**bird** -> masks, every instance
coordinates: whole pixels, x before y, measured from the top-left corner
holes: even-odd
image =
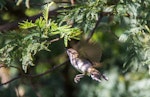
[[[106,80],[107,81],[108,81],[108,77],[107,77],[103,74],[98,71],[98,70],[93,67],[94,64],[88,59],[82,58],[79,57],[79,53],[74,49],[72,48],[68,48],[67,51],[67,53],[69,57],[70,62],[74,68],[78,70],[80,73],[81,71],[81,74],[77,74],[74,79],[74,82],[77,83],[79,82],[81,78],[82,78],[86,75],[90,76],[93,80],[95,80],[99,82],[101,82],[101,80],[102,78]]]

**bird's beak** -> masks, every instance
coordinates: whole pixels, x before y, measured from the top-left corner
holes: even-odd
[[[70,54],[70,50],[68,48],[66,51],[69,56]]]

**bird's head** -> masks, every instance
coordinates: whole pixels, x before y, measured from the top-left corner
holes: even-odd
[[[75,50],[71,48],[69,48],[68,50],[67,48],[67,53],[69,57],[76,58],[79,56],[78,52]]]

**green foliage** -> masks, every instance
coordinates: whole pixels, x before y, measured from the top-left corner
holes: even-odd
[[[136,33],[136,34],[129,37],[128,41],[131,41],[128,43],[130,43],[128,48],[127,49],[128,53],[127,57],[128,56],[126,63],[124,65],[133,66],[137,68],[141,66],[146,65],[148,68],[150,63],[150,58],[149,54],[150,55],[149,53],[150,49],[149,45],[150,39],[150,33],[138,32],[140,33]],[[150,71],[150,68],[149,69]]]
[[[26,20],[28,21],[23,21],[23,23],[20,23],[20,28],[26,29],[31,28],[37,26],[33,23],[31,22],[33,21],[30,21]]]
[[[0,49],[0,53],[1,59],[0,57],[1,62],[3,62],[9,66],[10,65],[16,65],[18,63],[19,65],[21,61],[22,66],[24,71],[27,72],[27,67],[31,65],[32,66],[34,65],[33,60],[34,55],[39,51],[41,50],[45,50],[49,51],[47,47],[48,47],[49,43],[45,42],[47,41],[45,40],[40,41],[40,33],[35,32],[34,34],[33,32],[25,35],[21,34],[17,35],[19,33],[15,33],[11,32],[10,33],[12,36],[11,40],[5,42],[3,47]],[[1,37],[2,35],[3,39],[7,38],[6,39],[10,38],[10,35],[9,34],[5,35],[2,34]],[[15,36],[17,37],[14,37]]]
[[[65,4],[58,3],[58,6],[62,6],[56,11],[58,12],[57,17],[48,18],[49,4],[43,11],[43,17],[38,18],[35,22],[27,20],[20,23],[20,29],[12,32],[2,33],[0,35],[0,60],[8,66],[13,65],[22,66],[26,73],[27,67],[34,66],[35,55],[38,60],[36,60],[36,67],[32,69],[31,73],[40,74],[56,65],[60,64],[66,60],[66,54],[59,54],[64,48],[60,46],[65,45],[66,47],[71,39],[79,39],[80,33],[81,33],[80,29],[87,34],[93,29],[98,19],[100,14],[102,14],[102,18],[96,30],[92,39],[100,44],[102,49],[102,53],[101,62],[103,63],[103,67],[99,71],[105,74],[109,79],[109,81],[102,80],[102,83],[98,83],[94,81],[88,77],[84,77],[78,84],[74,84],[73,81],[75,74],[74,70],[68,65],[57,70],[53,73],[43,77],[33,79],[33,84],[29,82],[29,78],[12,82],[12,85],[16,84],[18,88],[22,82],[22,80],[25,87],[21,88],[26,92],[23,96],[29,96],[34,97],[35,93],[32,91],[31,84],[35,86],[35,90],[40,96],[40,94],[44,97],[50,97],[48,96],[59,97],[72,97],[72,95],[76,97],[150,97],[149,88],[150,83],[149,76],[147,72],[150,67],[150,2],[149,0],[76,0],[74,7],[67,3]],[[14,90],[12,96],[9,92],[13,89],[10,85],[9,91],[0,91],[0,96],[5,97],[6,93],[10,97],[14,97]],[[50,42],[57,37],[64,40],[56,43]],[[126,73],[123,66],[127,69]],[[32,0],[34,4],[36,0]],[[11,74],[14,73],[12,70]]]
[[[29,2],[31,0],[25,0],[25,4],[28,9],[30,7]],[[16,5],[18,6],[24,1],[22,0],[17,0],[17,1]]]
[[[150,40],[150,32],[149,27],[150,29],[149,22],[150,16],[149,12],[150,2],[148,1],[127,1],[125,4],[125,1],[122,1],[123,4],[120,4],[118,5],[116,10],[118,11],[117,17],[121,17],[119,21],[121,25],[122,24],[123,25],[124,33],[121,34],[118,41],[126,43],[128,45],[127,47],[127,51],[126,60],[124,64],[127,68],[129,67],[133,67],[137,69],[145,64],[148,68],[150,63],[150,58],[148,52],[149,54],[150,48],[149,44]],[[144,9],[144,14],[143,12]]]
[[[96,83],[90,84],[92,82],[82,82],[79,87],[78,91],[80,91],[77,97],[84,97],[82,96],[91,97],[148,97],[150,96],[149,91],[149,86],[148,86],[150,83],[148,78],[144,78],[146,74],[142,73],[142,74],[138,72],[134,73],[130,73],[125,75],[124,76],[117,73],[119,71],[115,68],[112,68],[109,72],[109,77],[111,79],[107,82],[103,82],[99,84]],[[141,79],[136,78],[137,76],[138,73],[141,77]]]
[[[78,5],[79,6],[76,6],[69,10],[65,9],[67,10],[61,10],[61,15],[58,17],[60,17],[60,21],[59,25],[65,24],[69,24],[73,22],[73,25],[83,30],[83,32],[87,33],[88,32],[94,28],[95,24],[98,19],[98,17],[101,11],[102,13],[104,8],[105,9],[111,6],[105,6],[106,2],[105,0],[89,0],[85,2],[84,0],[83,1],[81,0]]]
[[[127,54],[126,55],[124,64],[127,68],[132,66],[137,69],[140,66],[146,65],[148,68],[149,64],[150,58],[148,53],[150,49],[149,48],[149,41],[150,33],[149,35],[150,23],[150,8],[150,1],[148,0],[143,1],[139,0],[122,0],[115,2],[116,1],[96,0],[87,0],[89,1],[81,0],[77,0],[78,4],[78,5],[71,8],[70,10],[66,9],[62,11],[61,10],[60,21],[60,25],[62,24],[66,24],[70,25],[70,24],[83,30],[84,33],[88,33],[94,28],[100,14],[103,14],[100,24],[100,30],[103,32],[111,32],[116,34],[119,36],[119,40],[123,45],[123,43],[127,45],[126,50]],[[108,15],[105,14],[107,13]]]
[[[60,35],[60,38],[63,38],[65,46],[67,47],[68,43],[69,40],[74,39],[79,39],[78,37],[80,34],[81,33],[79,29],[75,28],[71,28],[71,27],[66,25],[62,26],[58,26],[55,22],[48,19],[48,15],[49,7],[53,4],[51,3],[47,5],[43,12],[43,17],[41,17],[34,22],[30,21],[25,21],[22,23],[20,23],[20,28],[24,29],[28,29],[29,30],[25,30],[19,34],[15,32],[11,34],[12,39],[8,42],[4,44],[4,45],[0,50],[0,61],[3,62],[9,66],[9,65],[14,64],[14,61],[18,61],[19,62],[18,65],[21,62],[23,70],[26,72],[27,72],[27,68],[30,66],[34,66],[34,62],[33,64],[35,54],[40,51],[43,50],[50,51],[48,48],[51,43],[50,40],[51,37],[56,35]],[[5,35],[2,34],[4,40],[6,38],[7,40],[10,36],[9,33]]]
[[[0,11],[3,7],[4,9],[5,4],[6,4],[5,0],[1,0],[0,3]]]

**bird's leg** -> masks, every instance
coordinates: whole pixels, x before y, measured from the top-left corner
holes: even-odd
[[[79,74],[75,76],[74,81],[76,83],[78,83],[79,82],[81,78],[83,78],[85,74]]]

